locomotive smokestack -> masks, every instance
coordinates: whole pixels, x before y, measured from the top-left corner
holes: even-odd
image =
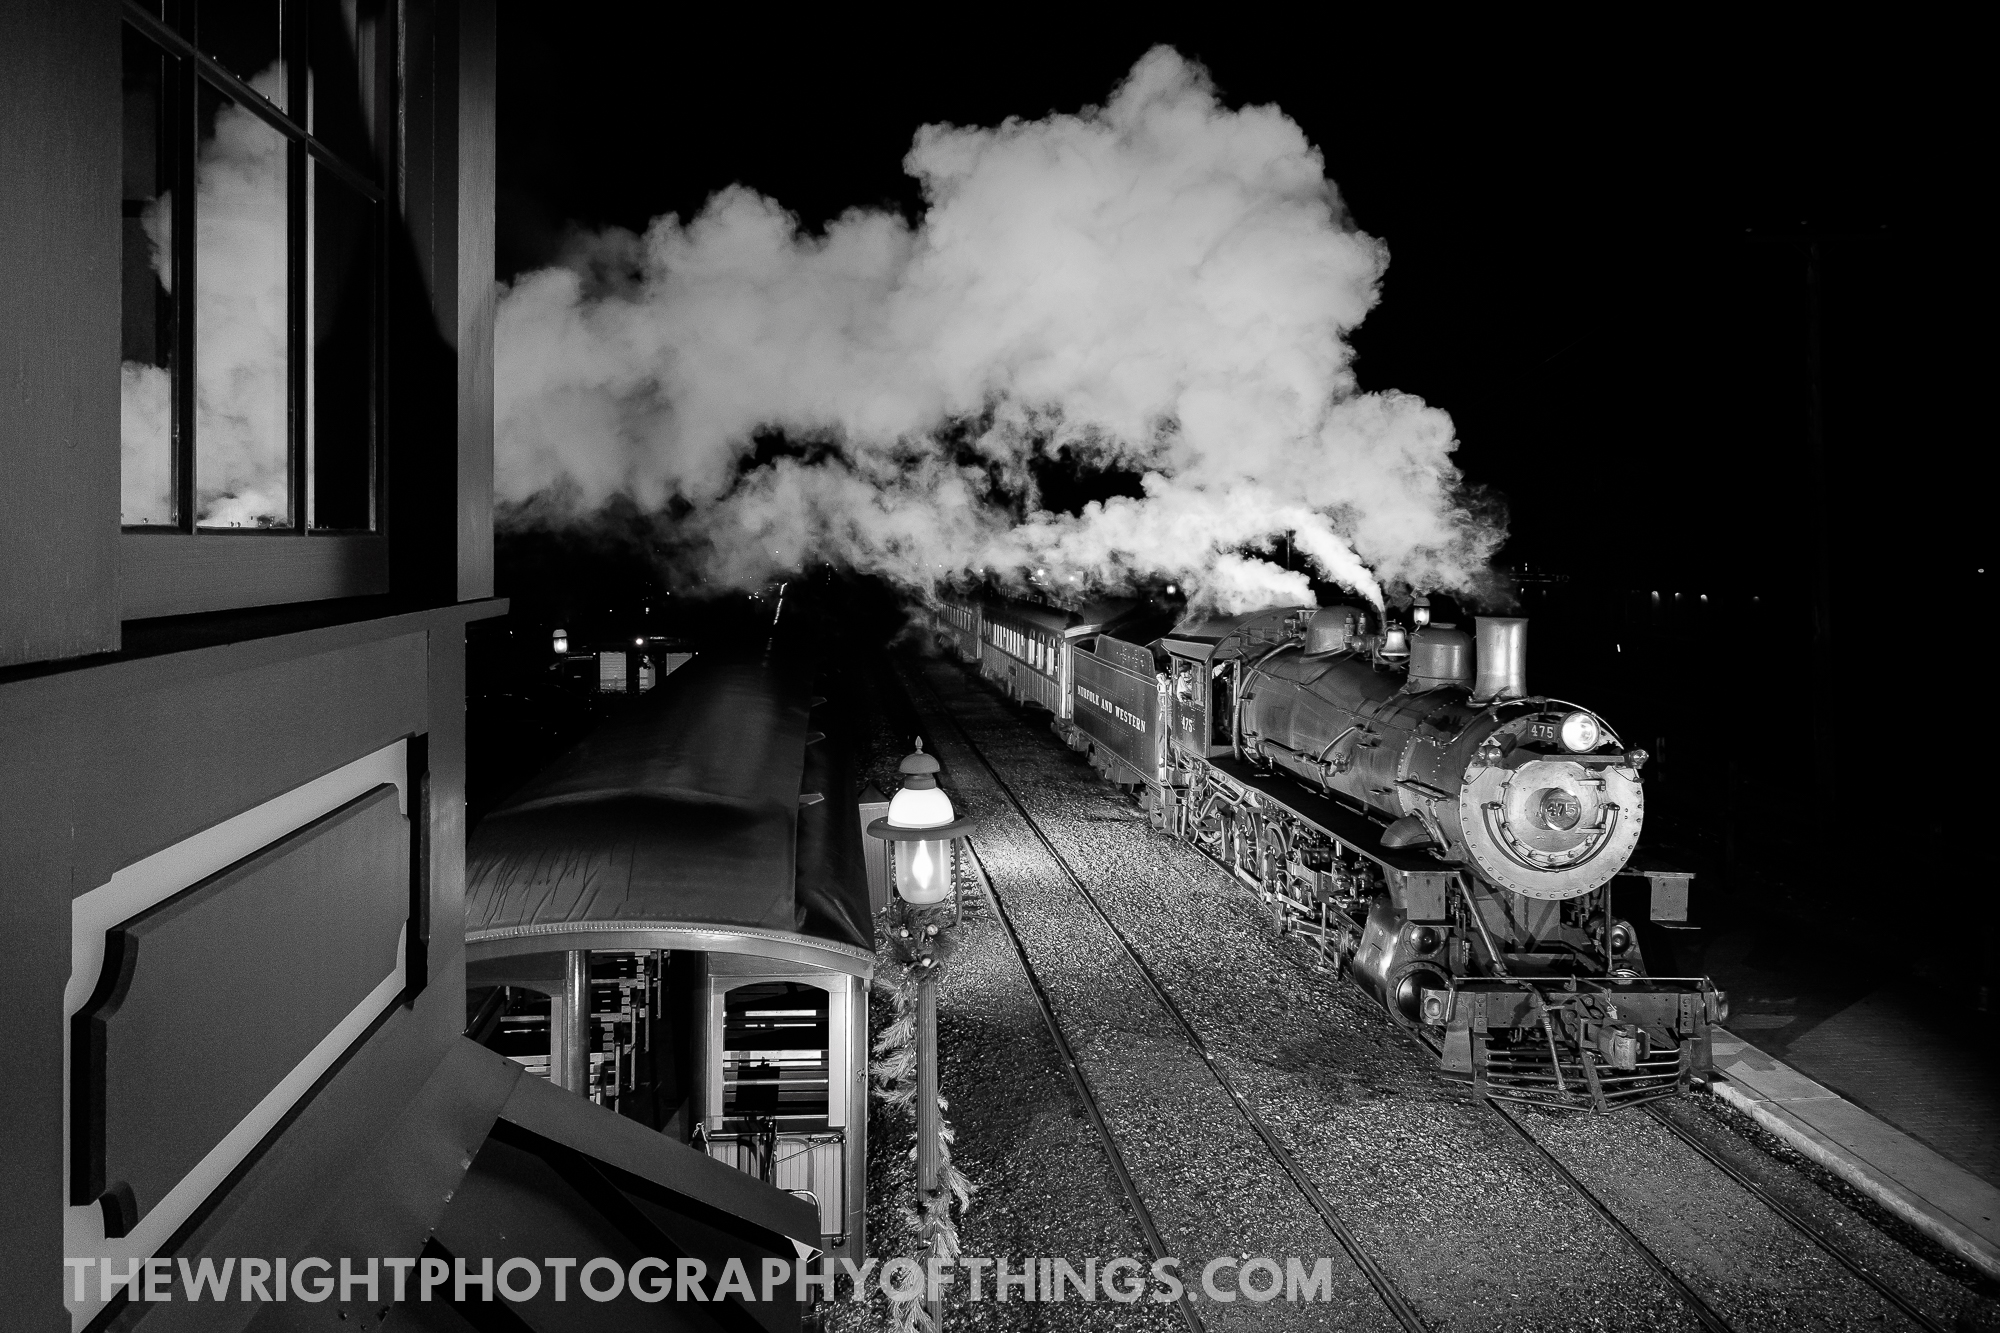
[[[1528,622],[1526,618],[1478,616],[1475,620],[1477,667],[1476,680],[1472,695],[1473,702],[1482,703],[1505,699],[1518,699],[1526,696],[1526,638]]]

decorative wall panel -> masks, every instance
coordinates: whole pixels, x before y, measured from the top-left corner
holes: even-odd
[[[97,991],[74,1020],[72,1055],[72,1203],[104,1202],[107,1235],[128,1231],[378,987],[400,969],[399,945],[410,914],[410,833],[394,786],[384,784],[108,931],[105,962]]]

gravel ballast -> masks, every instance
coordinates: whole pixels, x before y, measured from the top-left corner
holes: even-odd
[[[1140,952],[1226,1072],[1432,1329],[1693,1328],[1693,1314],[1572,1189],[1465,1088],[1438,1077],[1433,1060],[1364,998],[1313,967],[1310,950],[1279,935],[1267,907],[1218,865],[1148,826],[1138,811],[1046,730],[1046,714],[1031,721],[954,665],[929,660],[911,693],[956,799],[980,821],[975,839],[1109,1116],[1141,1191],[1177,1253],[1333,1255],[1342,1299],[1330,1307],[1203,1307],[1213,1325],[1388,1327],[1388,1313],[1210,1076],[1110,936],[956,730],[974,741]],[[1742,1329],[1900,1327],[1905,1317],[1660,1125],[1631,1113],[1610,1117],[1531,1115],[1528,1127],[1691,1285]],[[974,1172],[969,1144],[986,1134],[969,1113],[958,1119],[963,1162]],[[947,1091],[964,1107],[965,1085],[948,1074]],[[1922,1303],[1943,1313],[1949,1288]]]

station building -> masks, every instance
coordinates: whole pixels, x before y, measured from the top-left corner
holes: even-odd
[[[563,1090],[466,1038],[464,685],[467,624],[505,612],[492,590],[494,19],[490,0],[27,0],[0,11],[0,375],[0,996],[10,1035],[0,1093],[0,1319],[10,1330],[471,1327],[494,1312],[392,1302],[387,1286],[292,1299],[189,1303],[170,1260],[257,1261],[300,1277],[304,1261],[494,1253],[541,1255],[670,1252],[792,1257],[823,1234],[811,1205]],[[152,1266],[172,1299],[103,1281]],[[797,1326],[797,1312],[758,1307],[754,1323]]]

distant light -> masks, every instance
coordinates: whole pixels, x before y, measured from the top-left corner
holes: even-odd
[[[1615,645],[1617,651],[1622,653],[1622,644],[1617,644],[1619,645]]]
[[[645,642],[644,637],[635,638],[634,642],[635,646],[643,646]]]
[[[1706,594],[1700,594],[1700,601],[1703,603],[1707,603],[1709,599]]]
[[[1166,592],[1170,595],[1176,595],[1178,591],[1177,585],[1170,583],[1166,586]]]

